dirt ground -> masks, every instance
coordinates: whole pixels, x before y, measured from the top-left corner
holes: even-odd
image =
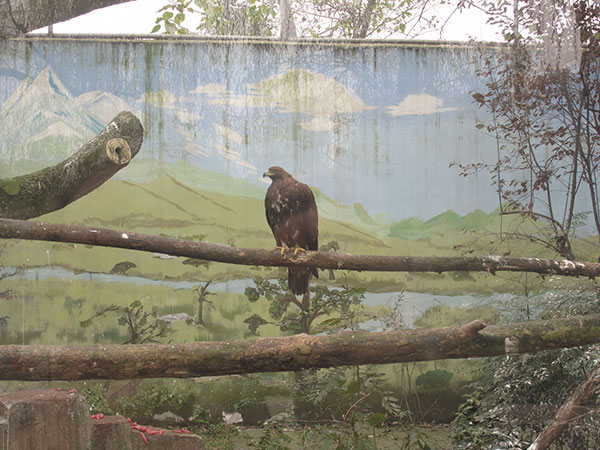
[[[288,449],[293,450],[309,448],[353,448],[351,430],[347,429],[341,433],[338,429],[321,426],[317,427],[295,428],[278,427],[267,432],[265,428],[253,427],[242,427],[207,431],[203,436],[207,448],[221,450],[236,449]],[[420,426],[407,430],[401,427],[391,427],[386,430],[376,429],[374,441],[371,429],[359,430],[364,440],[364,446],[358,446],[354,448],[373,448],[379,450],[389,450],[403,448],[424,448],[417,445],[419,437],[433,450],[448,450],[452,448],[449,426],[436,424],[429,426]],[[341,447],[337,447],[336,437],[349,439]]]

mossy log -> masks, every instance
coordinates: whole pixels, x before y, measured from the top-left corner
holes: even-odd
[[[314,336],[303,334],[286,337],[173,344],[155,344],[88,346],[12,345],[0,346],[0,379],[32,381],[50,380],[115,379],[166,377],[179,378],[298,370],[353,365],[394,363],[455,358],[483,357],[586,345],[600,342],[600,314],[562,319],[489,326],[478,320],[459,327],[406,330],[387,332],[362,332],[348,331],[335,334]]]
[[[19,219],[26,219],[39,216],[61,208],[95,189],[128,164],[140,149],[143,139],[143,128],[140,122],[132,113],[124,111],[117,115],[100,134],[83,146],[63,162],[30,174],[0,180],[0,217]]]
[[[275,249],[271,250],[233,247],[221,244],[203,243],[167,237],[92,227],[6,219],[0,219],[0,238],[11,238],[60,242],[121,248],[160,253],[171,255],[225,263],[260,266],[309,266],[324,269],[332,269],[366,271],[412,272],[484,271],[494,274],[498,271],[530,272],[542,274],[595,277],[600,275],[600,263],[549,259],[494,256],[450,257],[424,257],[357,255],[335,252],[304,251],[294,255],[294,251],[281,252]]]

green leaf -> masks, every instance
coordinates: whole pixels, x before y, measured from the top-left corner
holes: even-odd
[[[161,26],[162,25],[158,24],[154,26],[151,32],[151,33],[155,33],[159,31],[161,27]]]
[[[373,427],[382,427],[385,423],[386,419],[386,415],[382,413],[375,413],[369,415],[368,420],[369,425]]]
[[[339,325],[341,323],[341,319],[339,318],[330,318],[332,319],[327,319],[322,321],[320,324],[322,326],[326,327]]]
[[[254,302],[258,301],[260,297],[258,292],[257,289],[251,287],[247,287],[245,290],[245,294],[249,301],[253,303]]]

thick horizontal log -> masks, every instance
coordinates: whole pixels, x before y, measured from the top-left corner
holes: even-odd
[[[478,320],[459,327],[407,330],[388,332],[358,332],[350,331],[329,335],[312,336],[303,334],[287,337],[195,343],[90,346],[52,346],[18,345],[0,346],[0,379],[36,381],[45,380],[118,379],[162,377],[194,377],[284,371],[352,365],[394,363],[455,358],[498,356],[507,352],[519,353],[600,343],[600,315],[590,315],[557,320],[520,323],[504,326],[487,326]]]
[[[143,128],[140,122],[132,113],[125,111],[118,114],[101,133],[80,148],[65,160],[55,165],[30,174],[0,180],[0,217],[19,219],[27,219],[45,214],[61,208],[94,190],[121,169],[125,167],[138,152],[143,140]]]
[[[0,219],[0,238],[10,238],[61,242],[121,248],[159,253],[226,263],[259,266],[308,266],[326,269],[369,271],[413,272],[486,271],[494,274],[499,271],[535,272],[533,273],[594,277],[600,275],[600,263],[545,259],[493,256],[469,257],[417,257],[395,256],[357,255],[333,252],[304,251],[294,255],[292,251],[287,251],[282,255],[279,250],[271,250],[231,247],[223,244],[203,243],[167,237],[92,227],[6,219]]]

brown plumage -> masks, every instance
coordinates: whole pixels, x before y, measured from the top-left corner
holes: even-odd
[[[299,248],[306,250],[318,250],[318,213],[313,193],[307,185],[300,182],[295,179],[281,167],[275,166],[268,169],[263,175],[271,178],[272,182],[266,193],[265,204],[267,221],[273,233],[278,247]],[[288,281],[290,290],[296,295],[302,295],[308,291],[308,285],[311,273],[318,279],[318,273],[316,268],[300,267],[290,267],[288,271]]]

